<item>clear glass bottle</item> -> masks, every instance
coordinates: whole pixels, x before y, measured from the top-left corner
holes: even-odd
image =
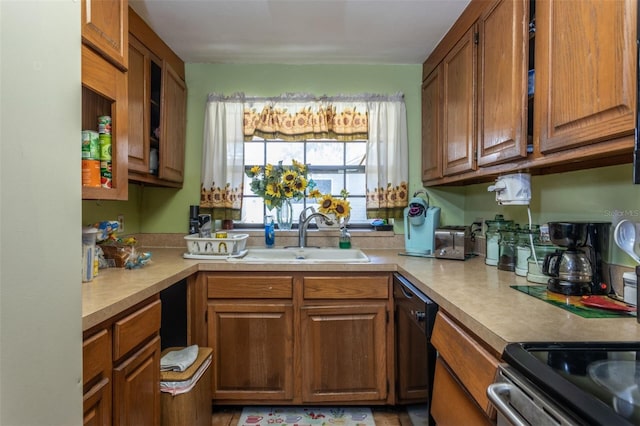
[[[351,237],[349,232],[348,232],[346,227],[343,227],[339,238],[339,248],[346,249],[352,248],[351,247]]]
[[[513,220],[505,220],[503,215],[497,214],[493,220],[486,220],[487,229],[485,234],[486,242],[486,254],[485,263],[491,266],[495,266],[498,264],[499,252],[499,246],[500,236],[499,231],[513,225]]]
[[[531,225],[531,229],[522,229],[518,231],[518,237],[516,253],[516,261],[515,274],[521,276],[526,276],[528,272],[528,261],[531,254],[532,243],[538,245],[540,232],[539,229],[539,225]]]
[[[499,258],[497,266],[498,269],[508,271],[515,271],[516,255],[518,236],[516,228],[504,228],[499,231],[500,238],[499,241]]]

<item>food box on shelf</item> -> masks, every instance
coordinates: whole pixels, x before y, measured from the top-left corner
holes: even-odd
[[[189,235],[184,237],[186,241],[188,253],[194,255],[213,255],[226,256],[241,253],[245,248],[249,234],[235,234],[229,233],[222,237],[217,237],[203,238],[196,234]]]

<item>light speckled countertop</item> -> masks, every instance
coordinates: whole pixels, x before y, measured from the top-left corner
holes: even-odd
[[[116,269],[100,270],[100,274],[91,282],[82,284],[83,308],[83,331],[88,329],[140,302],[179,281],[199,271],[326,271],[332,267],[338,272],[375,271],[399,272],[414,283],[443,309],[453,316],[487,343],[499,354],[507,343],[530,341],[640,341],[640,327],[635,318],[584,318],[509,288],[510,284],[529,285],[525,278],[485,265],[482,257],[461,261],[399,256],[397,250],[364,249],[372,263],[330,265],[324,264],[253,264],[219,261],[186,260],[181,257],[185,249],[171,248],[154,248],[152,261],[139,270]]]

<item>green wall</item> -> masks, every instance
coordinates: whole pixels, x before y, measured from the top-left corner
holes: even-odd
[[[129,202],[83,201],[83,224],[105,219],[115,219],[120,212],[125,215],[126,233],[187,233],[188,205],[199,203],[199,194],[204,112],[207,95],[212,92],[228,94],[239,92],[257,96],[274,96],[288,92],[306,92],[318,95],[369,93],[389,94],[400,92],[405,93],[409,143],[409,176],[410,194],[421,188],[421,65],[282,65],[186,64],[186,75],[188,91],[186,165],[184,186],[181,190],[134,185],[129,186]],[[617,221],[616,210],[627,218],[640,220],[640,186],[631,185],[631,165],[622,165],[532,178],[532,195],[531,210],[534,224],[554,220],[580,220]],[[429,188],[431,204],[441,207],[441,224],[446,225],[471,224],[476,218],[489,219],[499,212],[520,223],[527,222],[527,209],[521,206],[502,207],[496,204],[494,194],[487,192],[488,183],[468,186]],[[616,249],[614,254],[621,264],[629,264],[628,256]]]
[[[407,112],[410,163],[409,168],[410,193],[421,189],[421,117],[421,65],[274,65],[186,64],[186,81],[188,89],[186,165],[184,187],[180,190],[131,185],[128,202],[88,201],[83,202],[83,223],[89,223],[106,219],[115,219],[119,213],[125,214],[125,232],[155,233],[159,232],[180,233],[187,232],[188,206],[199,202],[200,175],[205,103],[208,94],[213,92],[227,94],[238,92],[256,96],[273,96],[290,92],[306,92],[317,95],[355,94],[360,93],[392,94],[398,92],[404,93]],[[460,219],[463,211],[459,209],[457,214]]]

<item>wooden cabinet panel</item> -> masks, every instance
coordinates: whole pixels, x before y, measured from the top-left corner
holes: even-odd
[[[111,395],[112,391],[111,372],[111,334],[109,329],[105,328],[84,339],[83,344],[83,401],[84,425],[107,426],[111,425]]]
[[[156,426],[160,424],[160,337],[156,336],[141,349],[114,368],[113,373],[114,386],[113,409],[113,415],[114,425]]]
[[[99,52],[122,70],[126,70],[128,65],[127,49],[128,45],[128,0],[82,0],[81,7],[81,30],[83,42]]]
[[[232,303],[213,301],[209,302],[208,312],[209,322],[208,344],[212,347],[214,355],[213,396],[216,400],[258,400],[286,402],[293,400],[293,306],[291,302],[278,302],[252,303],[246,302]]]
[[[438,312],[435,323],[431,341],[434,346],[438,351],[439,356],[443,358],[467,390],[478,403],[488,414],[494,412],[494,408],[490,403],[486,394],[486,389],[494,380],[498,365],[498,360],[481,346],[478,342],[454,322],[442,313]],[[439,392],[435,387],[434,395]]]
[[[440,357],[436,361],[434,383],[434,391],[431,404],[431,413],[438,426],[457,426],[461,425],[472,426],[488,426],[493,424],[473,399],[457,381],[454,375],[449,369]]]
[[[528,45],[525,41],[525,37],[528,33],[528,23],[524,1],[498,0],[482,14],[478,27],[479,34],[478,111],[478,166],[485,166],[526,157],[527,153],[527,97]]]
[[[386,303],[363,303],[355,305],[335,304],[319,306],[306,306],[301,309],[302,390],[303,403],[337,401],[383,401],[387,396],[387,368]]]
[[[114,360],[118,360],[150,337],[157,333],[160,328],[161,322],[161,302],[156,300],[124,318],[115,322],[114,327],[114,347],[113,356]]]
[[[636,34],[637,0],[606,1],[590,0],[575,2],[552,0],[538,0],[536,4],[536,40],[535,63],[536,71],[535,114],[535,129],[540,130],[537,136],[540,152],[547,153],[575,148],[633,133],[636,107]],[[627,146],[631,148],[632,142],[628,141]]]
[[[445,58],[442,65],[444,86],[443,99],[443,153],[444,157],[443,172],[445,176],[466,172],[475,169],[476,133],[475,129],[476,111],[475,90],[476,84],[476,69],[475,26],[468,31]]]
[[[423,83],[422,88],[422,177],[423,181],[427,181],[437,179],[442,177],[442,104],[442,93],[443,87],[441,67],[438,67],[431,73]]]
[[[129,112],[128,117],[129,123],[128,158],[129,169],[144,173],[149,173],[150,147],[147,129],[150,129],[148,108],[146,106],[149,98],[150,84],[148,77],[150,72],[149,68],[151,52],[132,36],[129,41],[129,57],[128,90]]]
[[[206,279],[207,285],[207,294],[209,298],[239,298],[248,299],[252,298],[269,299],[277,298],[284,299],[290,299],[293,294],[293,277],[290,275],[281,275],[259,274],[248,275],[240,274],[209,274]]]
[[[303,278],[303,297],[306,299],[362,299],[389,299],[389,276],[353,276],[337,275],[335,276],[316,276]]]
[[[105,377],[97,383],[88,391],[84,393],[83,400],[83,425],[88,426],[111,426],[111,395],[112,391],[110,379]]]
[[[186,123],[186,99],[187,93],[185,84],[167,61],[163,61],[162,70],[162,84],[160,124],[161,128],[160,139],[159,178],[170,181],[182,183],[184,178]]]

